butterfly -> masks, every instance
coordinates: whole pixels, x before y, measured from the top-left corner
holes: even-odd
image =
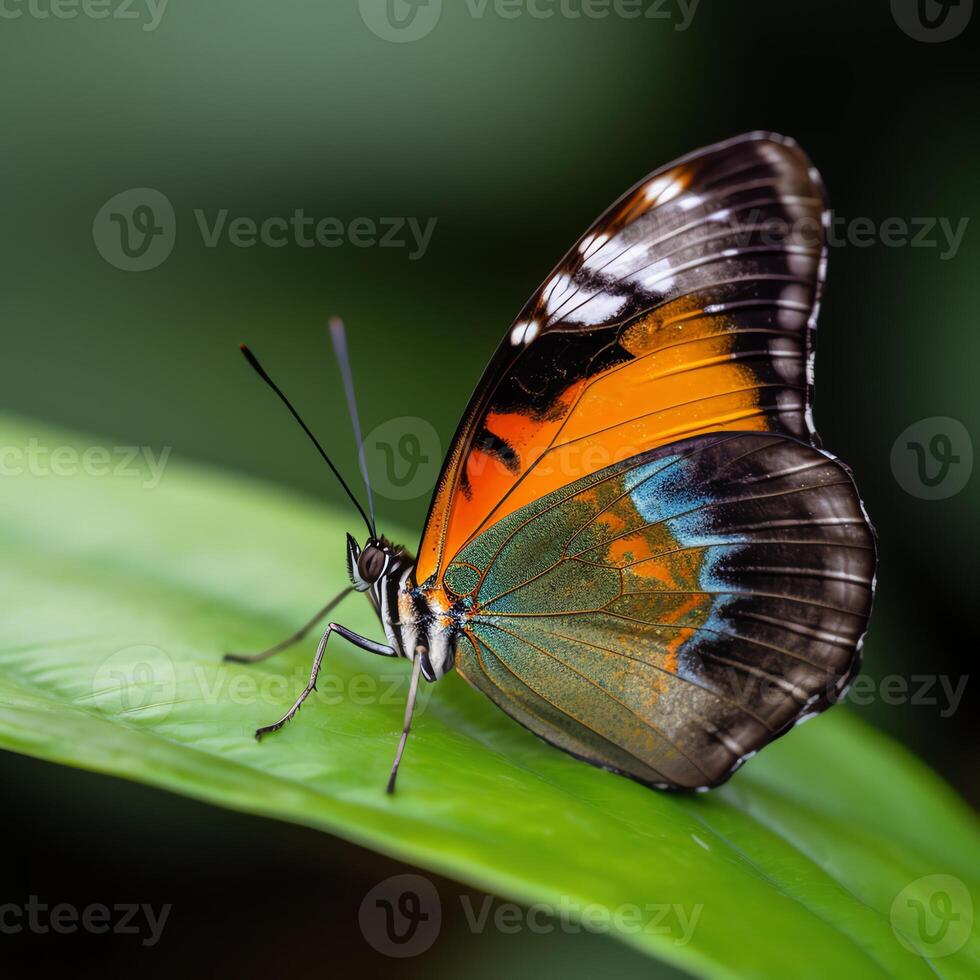
[[[528,730],[575,757],[657,788],[706,789],[720,784],[761,747],[840,698],[857,670],[873,598],[876,552],[874,532],[848,467],[822,449],[812,418],[814,333],[826,263],[827,206],[820,176],[793,140],[757,131],[694,152],[648,175],[608,208],[559,262],[507,330],[462,416],[438,479],[416,557],[377,533],[362,449],[369,513],[364,510],[309,429],[248,349],[245,356],[300,422],[359,510],[369,532],[363,547],[348,534],[347,563],[352,589],[366,594],[381,621],[383,643],[330,622],[318,643],[309,684],[281,719],[255,733],[260,737],[285,726],[311,692],[332,633],[371,653],[412,661],[406,717],[387,787],[393,789],[421,678],[432,683],[453,669]],[[360,431],[342,325],[330,325],[358,443]],[[287,647],[324,619],[349,588],[287,641],[258,654],[228,658],[254,662]]]

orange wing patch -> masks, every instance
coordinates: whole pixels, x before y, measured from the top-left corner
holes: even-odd
[[[534,500],[591,473],[654,448],[695,435],[720,431],[765,431],[777,428],[759,393],[768,381],[747,358],[733,359],[733,323],[730,317],[683,309],[683,303],[645,316],[625,331],[621,344],[633,358],[589,379],[580,379],[563,391],[550,416],[541,420],[519,412],[487,412],[485,428],[513,451],[506,462],[476,447],[467,453],[464,464],[470,494],[457,494],[444,537],[443,552],[451,557],[485,527]],[[798,384],[793,408],[800,411],[805,397],[803,384]],[[420,581],[432,572],[432,564],[420,569]],[[802,352],[797,361],[802,378]],[[786,392],[786,384],[776,382],[776,386]]]

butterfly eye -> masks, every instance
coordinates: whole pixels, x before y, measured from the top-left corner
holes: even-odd
[[[384,551],[380,548],[369,544],[362,551],[358,559],[358,573],[362,580],[369,583],[375,582],[381,575],[386,565],[387,559]]]

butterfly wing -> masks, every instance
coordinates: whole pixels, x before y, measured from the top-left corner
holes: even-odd
[[[548,741],[588,761],[659,787],[705,788],[725,779],[746,757],[804,716],[822,709],[839,694],[853,672],[870,610],[875,557],[872,533],[849,473],[840,463],[819,449],[779,435],[750,433],[698,436],[607,468],[522,507],[480,534],[447,568],[446,586],[471,593],[474,612],[457,649],[456,670],[517,720]]]
[[[433,581],[465,544],[495,522],[564,485],[621,460],[696,434],[730,430],[778,431],[815,444],[810,415],[812,334],[824,262],[824,199],[819,177],[799,147],[782,137],[755,132],[696,152],[649,175],[608,209],[569,252],[526,305],[497,350],[460,422],[440,477],[418,551],[417,581]]]
[[[872,531],[847,469],[819,449],[811,418],[812,338],[825,260],[825,202],[819,178],[795,143],[757,132],[696,152],[650,175],[615,203],[580,239],[524,308],[497,350],[460,423],[442,472],[420,545],[417,580],[441,588],[468,609],[455,657],[458,672],[531,730],[571,753],[657,786],[708,787],[726,778],[748,754],[837,696],[855,670],[871,603],[875,556]]]

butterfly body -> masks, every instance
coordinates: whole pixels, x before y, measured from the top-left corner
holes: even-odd
[[[772,134],[753,133],[694,152],[643,179],[594,223],[535,292],[502,340],[462,417],[439,478],[416,558],[372,534],[363,549],[348,537],[348,567],[354,588],[368,593],[388,640],[380,645],[331,624],[318,650],[314,675],[331,628],[369,651],[413,661],[413,693],[419,676],[434,682],[453,668],[533,733],[570,754],[659,788],[704,789],[721,783],[762,746],[839,698],[856,671],[874,592],[875,536],[849,470],[821,447],[813,421],[813,339],[826,262],[827,207],[819,176],[793,141]]]
[[[457,644],[466,612],[467,602],[451,599],[439,586],[420,587],[415,580],[415,560],[403,547],[394,545],[384,539],[368,539],[363,550],[349,534],[347,559],[350,578],[355,589],[366,593],[379,619],[393,654],[412,661],[419,660],[422,678],[430,682],[437,680],[452,668]],[[383,556],[374,570],[368,568],[372,552]]]

